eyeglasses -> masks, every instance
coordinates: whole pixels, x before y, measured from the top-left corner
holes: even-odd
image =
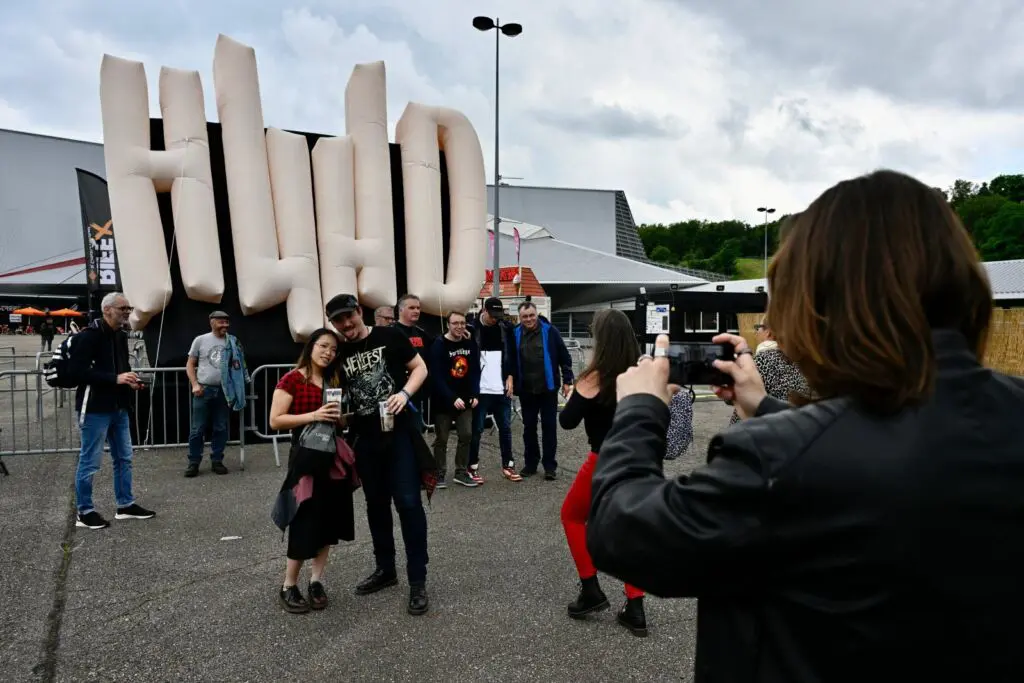
[[[449,323],[450,328],[451,327],[464,327],[468,324],[467,323],[466,321],[454,321]]]
[[[328,351],[332,353],[336,353],[337,349],[335,345],[328,343],[317,343],[313,347],[322,351]]]
[[[124,313],[132,313],[134,309],[132,306],[121,306],[116,309],[117,311]]]
[[[760,324],[755,324],[753,328],[755,332],[760,331],[764,329],[766,329],[766,325]]]
[[[378,316],[377,319],[385,323],[390,323],[394,321],[395,319],[394,317],[382,316]]]

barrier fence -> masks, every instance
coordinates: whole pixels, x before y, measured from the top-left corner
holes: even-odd
[[[49,387],[43,377],[43,368],[50,359],[51,353],[17,354],[14,347],[0,347],[0,457],[52,453],[77,453],[80,448],[80,437],[75,410],[75,391]],[[150,368],[143,362],[144,350],[140,345],[132,349],[133,367],[146,384],[145,389],[135,394],[131,430],[134,447],[144,450],[187,447],[191,429],[192,392],[184,367]],[[270,429],[269,411],[274,389],[281,377],[294,366],[285,364],[259,366],[253,373],[245,408],[230,419],[228,444],[239,447],[240,467],[245,468],[245,443],[271,441],[276,465],[281,465],[280,440],[291,438],[289,433]],[[585,352],[575,340],[566,340],[572,361],[574,374],[578,375],[585,363]],[[422,417],[427,430],[433,430],[432,408],[427,400]],[[522,417],[518,402],[513,401],[513,419]],[[493,421],[488,418],[488,426],[493,428]]]

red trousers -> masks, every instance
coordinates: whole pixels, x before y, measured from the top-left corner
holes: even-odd
[[[586,527],[591,501],[591,491],[592,477],[598,455],[591,452],[580,469],[567,494],[561,510],[561,519],[571,554],[576,565],[580,577],[585,579],[595,576],[597,572],[586,546]],[[626,583],[624,593],[630,599],[644,596],[644,592]]]

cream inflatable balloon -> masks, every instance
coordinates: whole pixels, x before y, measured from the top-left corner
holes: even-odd
[[[482,150],[477,135],[466,117],[454,110],[409,103],[397,125],[395,137],[401,148],[405,214],[405,243],[407,258],[407,278],[409,289],[421,298],[422,310],[428,314],[443,315],[452,310],[463,310],[479,294],[484,266],[484,249],[486,217],[485,174]],[[439,140],[446,156],[450,199],[449,274],[446,282],[444,276]]]
[[[346,137],[320,138],[310,155],[305,137],[273,128],[265,131],[254,49],[219,35],[214,54],[214,82],[221,129],[240,306],[246,316],[286,302],[291,337],[300,341],[323,324],[323,303],[340,292],[354,292],[366,308],[394,303],[397,297],[391,167],[387,123],[385,66],[382,61],[355,66],[345,91]],[[142,64],[105,56],[101,73],[101,94],[112,216],[119,228],[118,253],[125,290],[136,309],[133,326],[140,330],[166,305],[171,293],[168,262],[154,190],[172,190],[176,237],[186,295],[196,300],[219,301],[224,289],[201,84],[197,73],[166,69],[161,72],[161,103],[168,152],[151,152],[145,74]],[[463,115],[449,109],[410,104],[400,122],[398,135],[403,159],[407,280],[429,314],[470,307],[484,276],[486,201],[482,154],[476,133]],[[450,191],[451,232],[448,281],[443,277],[439,153],[439,141],[446,154]]]
[[[118,262],[126,295],[135,308],[130,322],[135,329],[142,329],[152,317],[161,313],[172,295],[168,256],[155,192],[170,191],[181,277],[188,297],[218,304],[225,289],[217,229],[203,94],[198,72],[164,68],[160,71],[160,102],[163,118],[166,151],[151,151],[148,91],[143,63],[104,55],[101,67],[100,87],[106,173],[112,218],[117,231]]]

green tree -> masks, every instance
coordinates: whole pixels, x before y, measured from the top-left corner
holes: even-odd
[[[977,193],[977,186],[971,181],[960,179],[956,179],[947,192],[950,204],[956,207]]]
[[[1024,258],[1024,205],[1006,200],[995,214],[980,221],[976,227],[975,240],[983,260],[1000,260]]]
[[[678,262],[678,257],[667,247],[661,244],[659,244],[649,251],[649,258],[654,261],[673,265]]]
[[[1020,174],[1012,175],[1000,175],[995,178],[989,183],[989,187],[992,193],[1002,196],[1011,201],[1019,203],[1024,201],[1024,175]]]

